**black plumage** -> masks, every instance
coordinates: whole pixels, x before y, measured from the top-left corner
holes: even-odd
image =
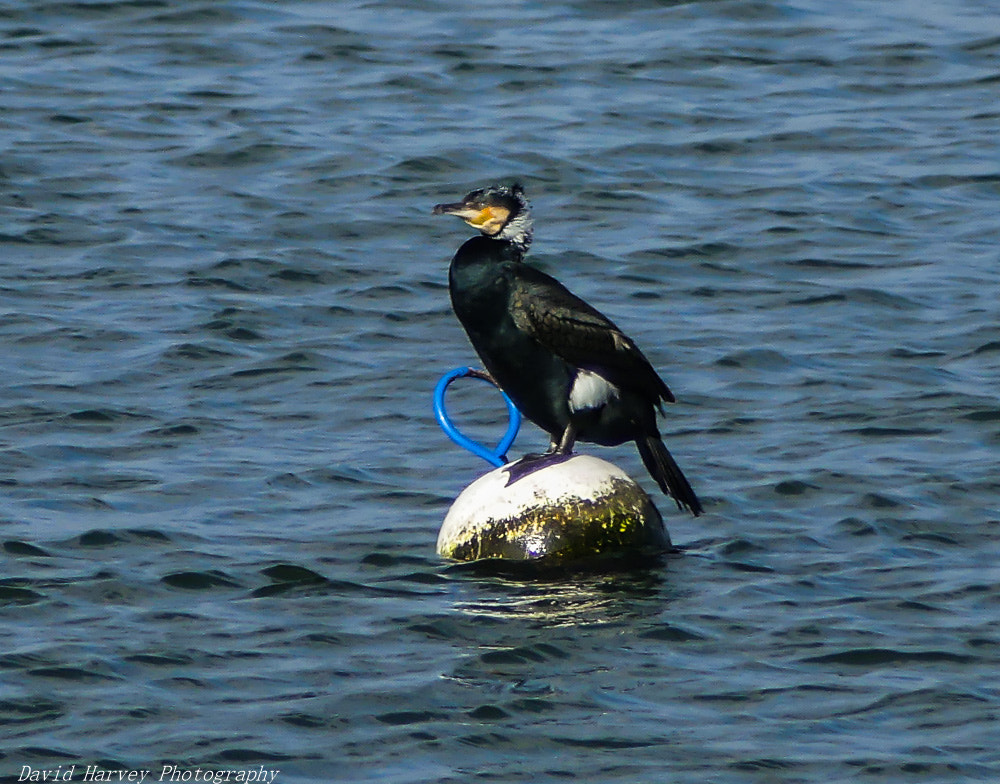
[[[663,402],[673,402],[675,397],[640,350],[613,322],[547,274],[522,262],[531,240],[531,211],[520,187],[495,186],[470,193],[459,203],[436,205],[433,213],[457,215],[482,232],[464,243],[453,258],[448,275],[453,308],[487,370],[525,416],[551,435],[550,451],[569,453],[577,440],[612,446],[634,440],[647,470],[666,494],[696,515],[703,510],[700,502],[660,437],[655,417]]]

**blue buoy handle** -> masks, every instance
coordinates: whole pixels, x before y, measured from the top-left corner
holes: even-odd
[[[468,367],[461,367],[448,372],[438,381],[434,393],[434,412],[438,422],[445,433],[452,441],[497,467],[503,466],[507,462],[506,453],[515,440],[521,424],[521,414],[511,400],[488,374]],[[449,385],[459,377],[477,378],[487,382],[500,389],[508,409],[509,425],[506,433],[493,450],[466,436],[455,426],[445,410],[445,393]]]

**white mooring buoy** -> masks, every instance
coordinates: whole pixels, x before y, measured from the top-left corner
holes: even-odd
[[[485,559],[532,560],[559,563],[662,552],[670,548],[670,540],[658,510],[641,486],[615,465],[591,456],[578,454],[569,456],[552,455],[528,457],[495,469],[469,485],[457,498],[444,520],[437,541],[437,551],[440,556],[462,561]]]

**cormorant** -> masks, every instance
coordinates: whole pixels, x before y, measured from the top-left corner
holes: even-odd
[[[662,402],[674,402],[674,397],[642,352],[615,324],[552,277],[522,261],[533,237],[530,210],[521,185],[495,185],[469,193],[460,202],[435,205],[433,214],[456,215],[481,232],[461,245],[450,265],[449,280],[452,306],[488,372],[524,415],[550,435],[549,453],[570,454],[576,439],[611,446],[633,439],[646,467],[661,489],[675,500],[678,506],[698,515],[703,508],[684,475],[661,440],[656,421],[656,410],[663,412]]]

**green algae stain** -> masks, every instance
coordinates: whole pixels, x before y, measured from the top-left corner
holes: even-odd
[[[671,546],[659,512],[642,489],[628,480],[612,479],[609,491],[595,499],[570,498],[529,509],[517,517],[505,519],[489,519],[472,525],[444,547],[441,554],[452,559],[464,561],[487,559],[534,560],[562,564],[637,551],[642,552],[663,551]]]

